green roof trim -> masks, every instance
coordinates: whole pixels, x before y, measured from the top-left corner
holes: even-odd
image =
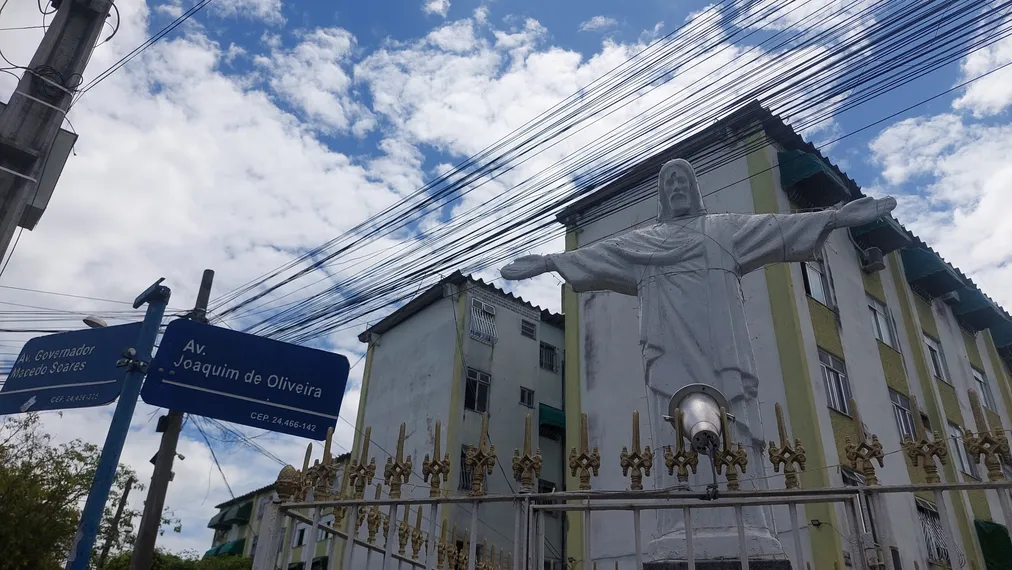
[[[797,149],[778,152],[778,163],[781,185],[791,198],[800,204],[824,207],[852,198],[849,186],[830,166],[826,160],[816,154]]]
[[[217,555],[237,555],[241,556],[243,554],[246,538],[241,539],[229,542],[222,545],[218,548]]]
[[[947,293],[962,290],[965,286],[964,279],[946,262],[933,251],[925,247],[913,247],[900,250],[906,279],[910,285],[933,297],[937,297]]]
[[[222,519],[226,512],[227,511],[220,511],[211,518],[206,528],[216,528],[222,525]]]
[[[253,504],[252,502],[248,502],[241,505],[233,505],[227,510],[221,521],[224,525],[241,524],[245,524],[249,522]]]
[[[540,402],[539,407],[539,425],[546,425],[565,429],[565,413],[561,410]]]
[[[205,552],[204,556],[205,558],[214,556],[218,553],[216,552],[224,545],[218,545],[220,546],[213,547]]]
[[[890,216],[862,226],[850,228],[851,235],[862,248],[877,247],[885,254],[907,247],[911,244],[912,240],[910,234],[895,220]]]

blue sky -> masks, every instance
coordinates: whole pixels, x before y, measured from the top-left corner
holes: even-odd
[[[173,289],[173,309],[191,307],[203,268],[218,272],[212,299],[343,233],[587,84],[706,6],[703,2],[584,2],[569,8],[553,2],[406,1],[367,3],[290,2],[285,0],[216,0],[196,17],[88,93],[68,116],[81,138],[38,229],[23,234],[0,285],[92,297],[85,299],[0,288],[0,301],[66,311],[63,326],[77,328],[81,314],[114,314],[113,323],[140,318],[119,312],[128,307],[100,299],[130,300],[160,275]],[[1002,215],[1012,207],[1012,131],[1007,110],[1012,103],[1012,78],[1007,69],[832,146],[824,152],[869,192],[899,195],[898,218],[976,280],[995,300],[1011,306],[1009,259],[1012,223]],[[183,533],[162,538],[168,548],[205,550],[211,541],[206,522],[228,494],[200,434],[187,426],[168,503],[183,520]],[[1012,60],[1012,41],[1005,39],[916,82],[834,118],[811,137],[824,142],[883,118],[917,101]],[[548,150],[512,175],[496,179],[438,216],[417,221],[414,231],[505,193],[517,181],[578,151],[579,147],[657,105],[702,75],[682,77],[579,136]],[[96,48],[84,81],[108,67],[188,7],[190,2],[123,0],[118,3],[123,20],[116,37]],[[247,448],[223,445],[215,451],[235,492],[256,488],[275,478],[280,465]],[[59,440],[82,437],[101,442],[111,407],[46,415],[45,424]],[[140,404],[123,457],[145,478],[157,439],[153,421],[158,411]],[[369,243],[332,268],[335,278],[360,270],[378,256],[411,243],[403,233]],[[0,50],[17,64],[26,65],[41,38],[41,30],[0,31]],[[335,439],[338,452],[350,447],[361,368],[354,368]],[[0,14],[0,28],[37,25],[42,19],[31,0],[12,0]],[[558,282],[550,277],[521,284],[516,291],[535,303],[558,310]],[[289,463],[301,462],[305,441],[267,435],[256,441]],[[355,337],[366,322],[320,340],[357,362],[363,348]],[[0,333],[0,353],[14,352],[32,334]],[[326,279],[279,302],[288,302],[320,293]],[[711,62],[711,72],[750,44],[730,44],[728,54]],[[832,0],[807,0],[811,9],[834,10],[844,3]],[[0,74],[0,97],[10,97],[14,78]]]

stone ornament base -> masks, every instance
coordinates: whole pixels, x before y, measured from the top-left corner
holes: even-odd
[[[695,565],[696,570],[741,570],[742,566],[739,560],[712,560],[704,561],[696,560]],[[790,560],[749,560],[749,570],[792,570]],[[687,570],[689,564],[685,561],[656,561],[643,563],[644,570]]]

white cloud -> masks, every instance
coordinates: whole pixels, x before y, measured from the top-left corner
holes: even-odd
[[[581,23],[579,27],[580,31],[599,31],[614,27],[618,24],[617,20],[613,18],[601,15],[597,15]]]
[[[423,12],[427,14],[434,14],[445,18],[447,16],[450,6],[450,0],[426,0],[422,7]]]
[[[1007,245],[1012,242],[1012,223],[1005,214],[1012,206],[1012,195],[1007,190],[1007,181],[1012,178],[1012,125],[989,126],[965,121],[954,115],[940,115],[932,117],[903,121],[887,129],[870,144],[874,159],[883,166],[887,186],[879,188],[879,192],[899,194],[898,218],[939,252],[945,258],[970,275],[984,291],[1005,306],[1012,306],[1012,297],[1006,285],[1012,277],[1012,258]],[[914,188],[898,185],[918,175],[922,177]]]
[[[970,111],[977,117],[996,115],[1012,105],[1012,66],[1008,66],[976,81],[967,87],[962,96],[954,102],[953,108]],[[975,52],[966,57],[961,64],[961,75],[956,84],[975,78],[1012,62],[1012,37],[1006,37],[1001,40]]]
[[[210,4],[220,16],[254,19],[263,21],[270,24],[283,24],[285,19],[282,13],[282,0],[233,0],[229,2]]]
[[[273,91],[304,113],[313,121],[320,121],[327,130],[339,132],[352,131],[357,134],[363,134],[373,128],[374,123],[368,110],[354,99],[352,81],[348,70],[355,45],[354,37],[347,31],[339,28],[320,28],[301,34],[299,43],[292,49],[284,49],[275,43],[269,56],[258,56],[255,60],[258,66],[263,69],[267,76]]]

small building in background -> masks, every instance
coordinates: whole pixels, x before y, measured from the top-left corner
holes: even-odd
[[[498,456],[492,475],[486,475],[487,494],[510,494],[521,489],[511,470],[513,449],[522,448],[526,415],[532,417],[533,447],[540,450],[544,464],[535,491],[548,492],[564,490],[564,442],[565,422],[563,382],[565,364],[563,316],[537,307],[486,282],[454,272],[358,336],[368,346],[356,427],[356,453],[366,426],[372,427],[370,455],[376,457],[380,472],[388,456],[395,454],[401,422],[406,424],[404,454],[412,457],[415,472],[402,490],[402,497],[429,497],[429,486],[421,480],[423,458],[433,453],[437,420],[441,425],[441,452],[448,454],[452,472],[443,487],[445,495],[466,495],[471,489],[473,475],[464,462],[467,446],[479,444],[483,413],[488,415],[488,439]],[[479,512],[479,551],[486,541],[498,551],[513,552],[514,510],[510,503],[483,505]],[[548,517],[546,559],[561,560],[564,549],[562,516]],[[471,514],[468,505],[443,504],[439,517],[457,525],[461,538],[470,526]],[[429,512],[423,512],[427,532]]]

